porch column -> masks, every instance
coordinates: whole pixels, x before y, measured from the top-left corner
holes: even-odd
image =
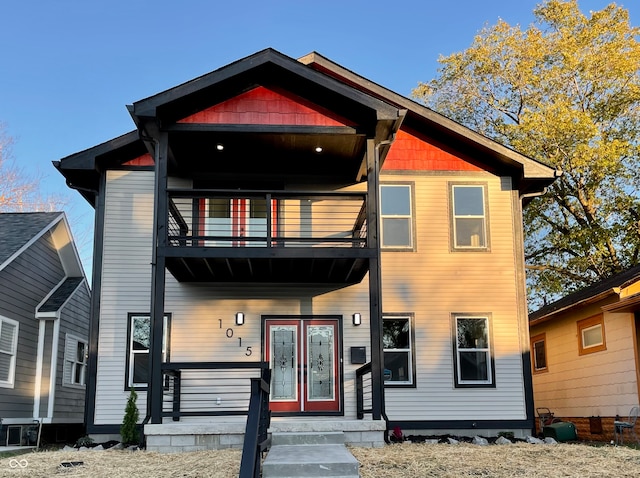
[[[367,247],[375,250],[375,254],[369,260],[369,301],[371,345],[372,419],[377,420],[382,418],[385,410],[384,397],[384,362],[382,336],[382,298],[380,252],[379,229],[379,152],[374,139],[367,139],[366,159],[367,167]]]
[[[154,221],[152,255],[152,269],[150,321],[149,382],[147,393],[147,417],[154,423],[162,423],[162,372],[161,368],[163,335],[165,284],[165,256],[158,253],[158,248],[167,246],[168,212],[167,179],[168,147],[168,134],[164,132],[159,132],[159,139],[156,143],[155,154]]]

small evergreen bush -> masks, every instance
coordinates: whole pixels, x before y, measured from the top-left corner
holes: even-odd
[[[89,447],[93,445],[94,441],[91,437],[87,436],[83,436],[78,439],[75,444],[75,447],[79,448],[82,447]]]
[[[139,417],[139,412],[136,404],[137,396],[136,391],[132,389],[125,408],[125,413],[122,424],[120,428],[120,432],[124,445],[138,445],[140,442],[140,438],[137,424]]]

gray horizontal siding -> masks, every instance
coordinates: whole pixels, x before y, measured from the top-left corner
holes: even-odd
[[[19,328],[16,367],[14,388],[0,388],[0,409],[2,418],[15,418],[32,416],[38,333],[38,322],[35,318],[36,307],[44,298],[65,276],[59,257],[48,232],[19,256],[8,266],[0,272],[0,314],[19,322]]]

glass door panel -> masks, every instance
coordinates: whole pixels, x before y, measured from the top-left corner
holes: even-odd
[[[266,319],[266,330],[265,359],[269,362],[272,372],[270,407],[275,412],[340,411],[340,383],[338,319],[291,318]]]
[[[297,343],[298,327],[295,325],[272,325],[270,328],[271,349],[270,358],[270,366],[272,370],[271,399],[275,401],[297,401],[298,397],[298,351]]]
[[[334,374],[334,327],[329,325],[321,326],[311,325],[307,327],[307,333],[308,393],[308,400],[334,400],[334,383],[335,379]]]

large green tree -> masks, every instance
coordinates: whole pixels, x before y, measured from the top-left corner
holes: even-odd
[[[630,26],[628,11],[614,4],[586,15],[581,12],[576,0],[548,0],[534,8],[535,21],[525,30],[502,21],[481,30],[467,50],[441,58],[437,78],[417,86],[413,95],[431,108],[529,156],[561,169],[564,173],[549,189],[546,195],[532,201],[525,211],[526,260],[531,307],[535,308],[561,295],[607,277],[639,263],[640,241],[640,201],[638,195],[640,183],[640,45],[638,41],[640,29]]]

